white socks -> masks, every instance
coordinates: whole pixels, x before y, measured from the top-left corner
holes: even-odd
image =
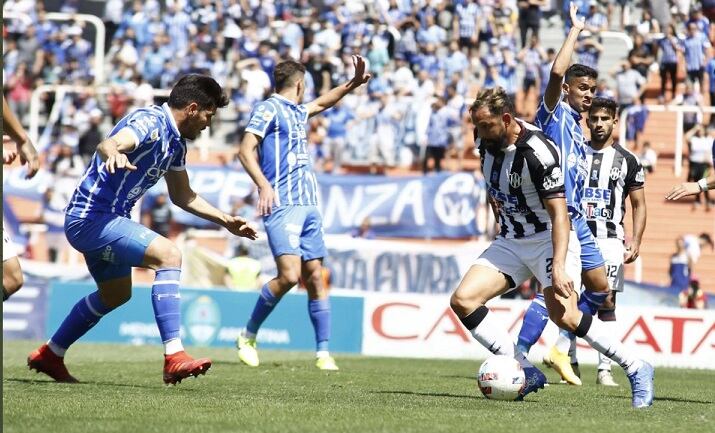
[[[486,348],[491,352],[497,355],[503,355],[512,357],[518,361],[522,367],[533,367],[533,365],[526,359],[522,353],[517,350],[505,326],[496,318],[491,314],[487,314],[476,328],[469,330],[473,337]]]
[[[595,349],[620,365],[625,370],[628,375],[632,374],[642,366],[641,360],[639,359],[619,341],[609,335],[609,327],[602,321],[594,319],[587,333],[583,338]]]
[[[180,352],[184,350],[181,340],[179,338],[175,338],[164,342],[164,351],[165,355],[171,355]]]

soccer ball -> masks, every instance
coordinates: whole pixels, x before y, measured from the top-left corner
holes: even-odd
[[[513,401],[519,396],[519,392],[525,385],[525,375],[521,366],[518,361],[511,357],[503,355],[494,355],[487,359],[480,367],[477,376],[478,384],[479,388],[486,398],[490,399],[499,400]]]

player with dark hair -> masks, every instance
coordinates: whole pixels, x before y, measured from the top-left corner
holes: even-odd
[[[613,340],[601,322],[593,320],[592,314],[578,310],[574,288],[580,286],[581,270],[579,242],[571,227],[565,199],[565,190],[558,147],[538,128],[516,118],[514,108],[503,88],[481,90],[470,110],[481,161],[482,172],[486,181],[491,205],[499,217],[500,233],[496,240],[483,252],[461,281],[450,300],[453,311],[475,339],[494,354],[514,357],[524,368],[526,382],[518,399],[545,386],[546,378],[514,345],[503,323],[490,313],[485,304],[491,299],[512,290],[534,275],[543,287],[549,317],[560,327],[576,334],[601,353],[608,354],[626,368],[639,362],[619,341]],[[650,398],[639,393],[638,400]]]
[[[194,360],[184,350],[180,337],[180,299],[179,288],[181,260],[181,251],[168,239],[129,219],[130,211],[141,196],[161,178],[165,177],[170,198],[174,204],[188,212],[224,227],[235,235],[255,239],[257,233],[244,219],[224,213],[201,198],[191,189],[185,165],[187,149],[186,139],[194,139],[209,125],[218,108],[227,106],[228,100],[219,84],[211,77],[193,74],[182,77],[172,89],[167,104],[134,110],[122,119],[99,145],[66,210],[65,233],[71,245],[83,254],[90,272],[99,289],[79,300],[49,341],[29,355],[28,366],[46,374],[59,382],[77,382],[64,365],[65,351],[104,316],[130,299],[132,284],[131,267],[149,268],[156,272],[152,293],[152,304],[163,344],[165,356],[163,382],[176,384],[184,378],[206,373],[212,362],[206,358]]]
[[[586,290],[582,292],[578,302],[579,309],[590,316],[595,315],[609,294],[609,285],[606,275],[604,259],[583,215],[581,201],[588,170],[585,154],[585,140],[580,123],[582,113],[588,110],[592,102],[596,88],[597,72],[589,67],[577,64],[569,66],[577,39],[584,26],[584,21],[577,16],[577,6],[572,3],[570,7],[571,28],[552,66],[550,79],[542,101],[537,111],[536,124],[558,145],[561,152],[561,162],[565,175],[566,200],[572,226],[578,237],[581,248],[582,279]],[[548,320],[543,295],[539,295],[527,310],[518,339],[518,349],[525,353],[537,342]],[[648,364],[637,359],[627,365],[627,372],[632,386],[634,407],[650,406],[652,402],[652,389],[653,368]],[[570,339],[559,339],[544,359],[545,363],[555,369],[568,383],[580,385],[581,381],[570,362],[568,352],[571,345]],[[639,251],[632,251],[637,257]],[[575,338],[572,332],[568,337]]]
[[[279,63],[274,70],[275,92],[272,96],[254,107],[239,149],[239,159],[259,189],[258,212],[262,215],[270,247],[276,262],[278,275],[263,286],[245,330],[237,339],[238,357],[245,364],[254,367],[259,365],[256,338],[259,328],[283,296],[302,279],[308,291],[308,308],[316,339],[316,366],[322,370],[337,370],[338,366],[329,354],[330,321],[331,313],[328,294],[323,281],[322,261],[327,253],[323,238],[322,217],[317,207],[318,187],[307,145],[306,123],[309,118],[333,106],[346,95],[368,81],[371,76],[365,72],[365,63],[361,56],[353,56],[354,76],[350,81],[329,91],[308,104],[302,104],[305,87],[305,67],[300,63],[290,60]]]
[[[12,112],[4,96],[3,97],[3,133],[6,134],[15,142],[16,149],[6,151],[3,147],[3,164],[12,164],[19,155],[22,164],[27,164],[26,178],[29,179],[35,176],[39,168],[39,160],[37,152],[24,129],[17,118]],[[18,258],[15,252],[10,238],[3,226],[3,302],[20,289],[24,283],[24,279]]]
[[[589,228],[594,236],[606,262],[606,269],[611,291],[607,299],[598,311],[598,316],[607,328],[613,328],[616,322],[616,293],[624,291],[624,272],[623,265],[634,262],[637,258],[646,224],[646,206],[644,188],[645,174],[638,157],[614,141],[613,132],[618,123],[618,104],[611,99],[595,97],[592,102],[587,122],[592,140],[587,142],[586,155],[588,166],[588,173],[581,204]],[[611,360],[600,353],[597,374],[597,383],[606,386],[618,386],[611,375]],[[625,233],[623,223],[626,211],[626,197],[631,201],[633,229],[629,250],[625,248]],[[572,362],[575,358],[575,340],[572,341]]]

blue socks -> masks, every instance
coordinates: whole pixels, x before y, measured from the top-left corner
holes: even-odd
[[[313,325],[317,344],[316,349],[317,352],[321,352],[328,351],[329,340],[330,338],[331,312],[329,299],[310,300],[308,305],[310,318]]]
[[[255,338],[259,328],[274,308],[280,299],[273,295],[268,286],[267,282],[262,288],[260,294],[250,318],[246,326],[246,336],[250,338]]]
[[[545,305],[543,293],[538,293],[526,311],[524,316],[523,323],[518,336],[517,345],[517,350],[526,355],[534,344],[538,341],[549,319],[548,312]]]
[[[180,269],[176,268],[165,268],[156,271],[155,279],[152,289],[152,301],[156,322],[160,332],[162,342],[180,338],[180,296],[179,291]]]
[[[596,315],[598,311],[605,301],[609,293],[610,292],[592,292],[586,290],[582,292],[578,302],[578,306],[579,310],[592,316]]]
[[[98,323],[102,316],[113,310],[105,305],[100,301],[99,292],[94,292],[79,300],[75,305],[50,340],[51,348],[65,350]],[[63,356],[65,353],[55,353],[59,356]]]

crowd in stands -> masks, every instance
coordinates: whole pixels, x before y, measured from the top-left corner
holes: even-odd
[[[56,120],[42,130],[39,145],[46,156],[45,166],[60,180],[47,195],[45,207],[56,212],[64,185],[73,185],[109,126],[135,107],[161,102],[156,90],[169,88],[182,75],[194,72],[210,74],[227,90],[233,102],[218,121],[231,131],[225,144],[237,144],[254,104],[272,92],[272,70],[281,59],[296,58],[306,65],[306,101],[347,80],[353,73],[351,55],[360,54],[366,58],[373,78],[365,89],[350,95],[328,112],[311,120],[310,139],[317,169],[338,174],[353,165],[369,166],[376,173],[380,167],[403,166],[426,172],[445,170],[445,158],[456,161],[447,167],[462,170],[462,158],[470,152],[471,134],[467,111],[471,96],[482,86],[502,86],[512,96],[521,115],[530,120],[546,86],[558,46],[544,46],[540,39],[545,29],[560,25],[568,32],[568,2],[544,0],[375,0],[371,1],[341,0],[178,0],[106,1],[102,18],[106,31],[104,81],[96,83],[95,50],[92,27],[80,20],[58,21],[48,19],[44,1],[5,0],[3,11],[28,15],[30,20],[4,19],[3,89],[15,113],[27,126],[31,91],[42,84],[102,85],[107,93],[101,96],[97,86],[59,98],[57,93],[43,94],[41,115],[48,120],[60,104]],[[651,172],[656,166],[657,155],[648,143],[640,143],[639,136],[647,122],[647,81],[655,79],[660,86],[655,102],[704,106],[715,102],[715,61],[713,54],[715,6],[713,1],[668,0],[574,0],[587,25],[577,44],[575,61],[600,69],[597,95],[615,98],[623,109],[629,109],[627,136]],[[603,31],[622,31],[632,39],[633,49],[610,71],[598,67],[604,53]],[[704,113],[687,113],[683,123],[689,138],[710,133]],[[168,230],[162,220],[168,218],[162,205],[154,210],[157,230]],[[82,12],[79,1],[63,1],[60,12]],[[657,6],[667,2],[666,14]]]

